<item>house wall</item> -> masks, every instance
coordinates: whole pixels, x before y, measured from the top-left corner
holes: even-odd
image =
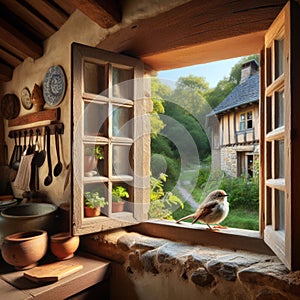
[[[238,174],[238,151],[252,152],[257,150],[260,129],[259,124],[259,109],[258,104],[255,104],[246,108],[235,110],[226,114],[225,114],[220,117],[219,126],[220,133],[219,137],[220,145],[220,149],[218,150],[214,149],[212,152],[212,167],[215,168],[219,167],[223,171],[230,176],[236,177]],[[245,131],[240,131],[240,114],[249,112],[247,111],[251,110],[253,114],[253,129],[243,130]],[[218,154],[220,158],[220,163],[218,160]],[[215,134],[216,130],[212,132]]]

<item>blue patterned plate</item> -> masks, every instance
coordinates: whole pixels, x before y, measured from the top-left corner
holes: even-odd
[[[53,66],[48,69],[48,70],[45,76],[43,84],[43,93],[44,99],[47,104],[51,106],[55,106],[57,105],[63,100],[65,92],[66,86],[66,82],[65,75],[63,69],[59,66]]]

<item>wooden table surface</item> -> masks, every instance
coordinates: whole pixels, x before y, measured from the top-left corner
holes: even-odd
[[[75,273],[72,274],[53,283],[36,283],[28,279],[23,276],[24,271],[18,271],[4,262],[1,257],[0,264],[0,298],[7,300],[47,299],[56,300],[61,300],[76,294],[108,278],[110,270],[110,263],[103,259],[84,253],[80,253],[71,258],[71,259],[74,264],[81,264],[83,268]],[[41,265],[57,261],[53,256],[48,255],[38,264]]]

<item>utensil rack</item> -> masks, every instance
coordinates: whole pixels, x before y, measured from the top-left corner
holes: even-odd
[[[56,123],[54,124],[53,124],[38,126],[31,127],[24,129],[13,130],[9,131],[8,137],[11,138],[21,137],[33,135],[38,134],[40,135],[44,135],[47,127],[50,129],[50,134],[55,134],[56,131],[59,134],[63,134],[64,132],[64,124],[62,123]]]

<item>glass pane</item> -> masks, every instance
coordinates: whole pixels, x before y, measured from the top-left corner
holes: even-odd
[[[284,178],[284,140],[279,140],[281,141],[276,141],[275,146],[276,156],[276,160],[275,164],[277,169],[276,172],[276,178]]]
[[[275,95],[275,124],[276,128],[283,126],[284,126],[284,91],[280,91],[282,92],[276,92]]]
[[[84,135],[95,136],[107,136],[107,127],[106,122],[107,118],[108,106],[107,104],[89,103],[85,102],[84,107]]]
[[[88,177],[97,176],[105,176],[107,173],[104,162],[107,155],[106,156],[107,151],[106,150],[107,146],[103,145],[89,144],[85,144],[84,147],[84,176]]]
[[[283,75],[284,57],[284,39],[280,39],[282,40],[275,40],[275,73],[277,79],[282,73]]]
[[[130,168],[130,146],[117,145],[113,145],[113,175],[116,176],[127,175],[131,175]]]
[[[278,223],[277,221],[278,226],[278,230],[284,230],[285,228],[285,195],[283,191],[276,190],[276,200],[278,207],[277,209],[279,210],[277,216],[278,214]]]
[[[124,211],[133,211],[133,203],[130,201],[131,197],[131,189],[129,185],[123,182],[115,182],[113,183],[112,194],[112,213],[116,213]]]
[[[99,94],[101,94],[107,96],[107,66],[88,62],[84,62],[84,91],[88,93]]]
[[[84,187],[84,197],[83,202],[84,200],[84,206],[94,207],[99,206],[101,211],[100,215],[108,215],[108,191],[107,187],[105,183],[94,183],[92,184],[85,184]]]
[[[133,126],[131,116],[131,109],[122,107],[118,107],[114,106],[113,111],[113,136],[122,137],[126,137],[131,138],[132,136],[132,130]]]
[[[113,85],[113,97],[129,99],[133,99],[133,92],[134,82],[133,78],[134,74],[133,69],[122,69],[113,67],[112,83]]]

